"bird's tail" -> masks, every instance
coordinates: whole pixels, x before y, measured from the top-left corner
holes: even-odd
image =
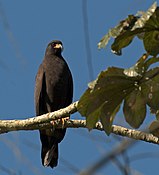
[[[40,130],[40,139],[42,144],[41,155],[42,162],[43,166],[48,166],[52,167],[52,168],[57,166],[58,162],[58,143],[60,143],[64,136],[66,131],[66,129],[55,129],[54,131],[50,130]]]
[[[48,148],[44,146],[42,146],[41,153],[42,163],[44,166],[48,166],[52,167],[52,168],[57,166],[58,162],[58,143],[54,144],[53,144],[51,148]]]

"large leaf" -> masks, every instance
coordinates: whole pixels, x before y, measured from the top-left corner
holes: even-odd
[[[156,56],[159,52],[159,46],[158,48],[159,42],[159,31],[158,33],[159,25],[159,8],[155,8],[157,7],[157,5],[155,2],[148,10],[147,12],[146,12],[140,17],[138,19],[135,23],[132,29],[128,30],[125,32],[118,35],[114,41],[114,42],[111,47],[112,47],[112,51],[116,53],[121,52],[122,49],[130,44],[135,36],[143,36],[139,38],[141,39],[142,38],[144,43],[145,49],[148,53],[154,56]]]
[[[159,61],[159,58],[155,57],[154,57],[147,59],[148,57],[147,56],[149,55],[143,55],[137,62],[134,66],[128,69],[124,70],[124,73],[129,76],[140,76],[141,78],[140,80],[135,82],[135,84],[136,88],[125,98],[124,105],[123,109],[126,121],[132,126],[132,127],[137,128],[142,124],[145,118],[146,112],[146,104],[150,106],[152,112],[156,114],[156,118],[158,116],[159,106],[159,69],[158,67],[153,69],[148,70],[147,72],[148,67],[154,63]]]
[[[155,2],[147,12],[143,13],[141,17],[131,16],[124,20],[117,26],[109,31],[107,35],[105,35],[98,45],[99,49],[105,47],[111,37],[114,37],[116,39],[112,45],[112,49],[116,54],[120,55],[122,49],[130,44],[135,36],[140,36],[143,41],[145,49],[148,53],[143,55],[137,62],[135,65],[130,68],[126,69],[117,68],[113,67],[109,68],[105,71],[101,72],[97,79],[89,84],[89,86],[87,90],[84,94],[79,101],[78,107],[78,111],[84,116],[86,116],[87,127],[90,129],[94,128],[96,122],[100,120],[106,133],[110,135],[112,124],[116,114],[120,108],[122,101],[124,101],[124,105],[123,109],[126,120],[132,127],[137,128],[141,125],[145,118],[146,114],[146,105],[150,106],[151,112],[155,113],[159,119],[159,68],[152,69],[148,70],[150,66],[154,63],[158,62],[159,60],[156,56],[159,52],[159,8],[156,8],[156,4]],[[148,59],[149,55],[153,55],[154,57]]]
[[[102,71],[96,80],[90,83],[89,82],[89,87],[80,99],[78,109],[82,116],[86,116],[87,126],[90,130],[94,127],[96,122],[100,120],[102,123],[105,131],[108,135],[111,131],[111,127],[115,116],[118,111],[123,100],[124,100],[124,105],[123,109],[126,120],[132,127],[137,128],[141,125],[145,118],[146,112],[146,104],[151,108],[151,112],[154,112],[158,118],[159,112],[159,67],[148,70],[149,67],[154,63],[158,62],[159,58],[155,57],[148,58],[148,54],[144,54],[137,62],[135,65],[128,69],[125,69],[113,67],[108,68],[106,71]]]
[[[157,30],[159,26],[159,20],[158,22],[159,18],[159,7],[157,7],[154,12],[150,15],[149,14],[149,18],[145,23],[144,28],[151,29],[149,30],[156,29]]]
[[[144,71],[146,72],[151,65],[155,63],[159,62],[159,58],[157,57],[152,57],[150,58],[144,62]]]
[[[132,15],[130,15],[125,19],[120,22],[117,26],[109,30],[108,34],[105,35],[98,44],[98,48],[100,49],[105,47],[111,37],[115,38],[114,42],[111,47],[114,54],[121,55],[122,49],[130,44],[135,36],[137,36],[141,39],[148,41],[146,38],[147,34],[146,32],[154,31],[155,30],[156,32],[156,25],[158,22],[158,15],[157,3],[155,2],[146,12],[142,12],[142,15],[138,15],[138,13],[136,16]],[[149,50],[149,46],[150,46],[146,41],[145,46],[146,51],[149,51],[150,54],[155,55],[157,51],[155,46],[153,46],[153,49],[156,51],[151,51],[152,49],[150,48]],[[155,19],[156,17],[156,21],[155,22],[151,22]],[[151,29],[150,27],[151,24]]]
[[[146,114],[146,102],[142,99],[144,99],[143,96],[142,92],[137,88],[129,94],[126,98],[124,102],[124,105],[123,110],[126,121],[134,128],[138,128],[143,122],[145,118]]]
[[[86,116],[87,124],[87,125],[91,130],[93,128],[97,120],[101,120],[102,123],[107,134],[111,133],[110,132],[112,123],[115,115],[119,108],[119,106],[124,98],[134,89],[134,82],[139,78],[129,77],[127,76],[123,73],[124,69],[112,67],[113,68],[108,68],[108,70],[101,72],[96,82],[95,81],[95,86],[90,86],[94,88],[92,89],[88,88],[88,89],[80,99],[79,102],[78,107],[78,111],[82,114],[80,115]]]
[[[142,14],[141,15],[137,20],[134,25],[132,29],[132,31],[138,28],[141,28],[145,26],[145,24],[154,13],[157,7],[157,2],[154,2],[150,8],[145,12],[138,12],[138,15]]]
[[[105,111],[107,108],[107,106],[103,106],[102,110],[103,114],[104,115],[100,115],[99,118],[107,135],[109,135],[111,132],[112,124],[115,117],[120,108],[120,103],[114,110],[111,114],[110,112],[110,116],[109,113],[106,118],[105,116],[105,112],[107,111]]]
[[[146,22],[144,27],[147,31],[144,36],[143,39],[145,50],[150,54],[154,56],[156,56],[159,52],[159,46],[158,48],[159,42],[159,9],[158,6],[154,13],[147,22]]]
[[[157,120],[155,121],[154,121],[150,124],[149,129],[150,132],[157,137],[159,137],[159,121]]]
[[[157,62],[159,62],[159,58],[158,57],[154,57],[148,58],[149,55],[147,54],[143,54],[142,57],[140,57],[136,64],[133,66],[129,68],[125,69],[124,70],[124,74],[131,77],[135,77],[139,76],[141,77],[145,75],[145,76],[148,76],[146,75],[145,74],[149,67],[153,64]]]
[[[151,110],[155,112],[155,111],[159,110],[159,67],[156,68],[152,69],[151,69],[147,72],[145,74],[141,82],[141,88],[144,95],[144,97],[149,107],[150,105]]]
[[[156,60],[152,60],[152,58],[148,59],[152,61],[149,61],[147,60],[148,56],[147,54],[143,54],[141,58],[139,58],[139,59],[135,65],[129,68],[124,70],[124,74],[130,77],[135,77],[140,76],[141,78],[143,74],[144,76],[145,71],[147,70],[150,65],[151,63],[152,65],[155,61],[157,62]]]
[[[115,53],[121,52],[122,49],[130,44],[135,36],[144,32],[143,28],[140,29],[136,29],[133,31],[129,30],[124,33],[120,35],[116,38],[115,39],[111,47],[111,48],[114,54]]]
[[[118,25],[108,31],[108,33],[102,38],[98,44],[98,49],[105,48],[108,43],[108,41],[109,41],[111,37],[115,38],[126,31],[127,30],[131,29],[132,27],[135,23],[137,19],[138,18],[133,15],[129,15],[126,19],[122,20]]]
[[[154,31],[146,32],[144,36],[144,39],[143,39],[145,50],[151,55],[156,56],[159,52],[159,31],[156,30]],[[157,29],[159,30],[159,28]]]

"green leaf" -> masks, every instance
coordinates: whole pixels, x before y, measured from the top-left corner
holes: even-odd
[[[143,39],[145,50],[151,55],[156,56],[159,52],[159,31],[149,31],[151,32],[146,32]]]
[[[137,18],[133,15],[129,15],[127,18],[121,21],[120,22],[118,25],[113,28],[110,29],[106,35],[102,38],[98,44],[98,49],[105,48],[108,43],[108,41],[109,41],[111,37],[115,38],[126,31],[127,30],[131,29],[135,22],[136,22]]]
[[[156,119],[159,120],[159,110],[156,110],[155,113],[156,115]]]
[[[141,17],[141,24],[140,24],[145,31],[143,37],[143,41],[145,49],[150,55],[156,56],[159,52],[158,46],[159,44],[159,9],[156,4],[155,2],[150,9],[149,8],[148,12],[143,15],[143,17]]]
[[[82,116],[86,116],[87,124],[87,125],[91,130],[95,125],[95,123],[100,119],[104,127],[106,133],[109,134],[110,132],[112,123],[115,115],[119,108],[119,106],[124,98],[132,91],[134,87],[134,82],[138,79],[135,77],[129,77],[123,74],[124,69],[112,67],[113,68],[108,68],[108,70],[101,72],[97,79],[93,89],[88,88],[86,92],[82,96],[79,101],[78,107],[78,111],[80,112]]]
[[[159,42],[159,7],[157,7],[155,11],[151,16],[146,22],[144,26],[145,31],[146,31],[143,38],[143,41],[145,49],[150,55],[156,56],[159,52],[159,46],[158,48]]]
[[[159,8],[157,7],[157,3],[155,2],[146,12],[142,12],[142,15],[140,16],[129,15],[126,19],[122,20],[118,25],[108,31],[108,33],[102,38],[98,44],[98,49],[105,48],[108,43],[111,37],[115,38],[114,42],[111,47],[113,53],[118,54],[116,55],[121,55],[122,51],[123,48],[128,46],[131,43],[135,36],[139,36],[139,39],[143,39],[145,48],[148,53],[154,56],[158,55],[158,42],[159,38],[158,34],[159,24]],[[152,42],[156,42],[153,45],[152,44],[151,46]]]
[[[144,97],[146,101],[146,102],[150,107],[152,111],[156,111],[159,110],[159,67],[153,69],[151,69],[147,72],[145,74],[142,80],[141,87],[142,91],[144,95]]]
[[[149,129],[150,133],[151,133],[157,137],[159,137],[159,121],[157,120],[155,121],[154,121],[150,124]]]
[[[138,19],[135,23],[133,27],[129,30],[125,31],[127,32],[122,33],[115,38],[114,42],[111,47],[113,52],[116,53],[120,53],[123,48],[128,46],[131,43],[135,36],[139,36],[143,39],[145,48],[148,53],[154,56],[156,56],[158,53],[158,47],[157,47],[159,43],[158,42],[159,38],[158,34],[159,24],[159,13],[158,15],[159,8],[156,8],[156,3],[154,3],[148,10],[148,11],[144,13],[141,17],[138,17]],[[154,42],[156,43],[151,43]]]
[[[141,77],[145,75],[145,73],[152,64],[159,62],[159,58],[158,57],[154,57],[148,58],[148,54],[143,54],[141,58],[139,58],[139,59],[135,65],[127,69],[124,69],[124,74],[131,77]]]
[[[156,29],[157,30],[159,26],[159,20],[158,22],[159,18],[159,7],[157,7],[154,12],[154,14],[153,12],[150,16],[149,14],[150,17],[146,22],[144,26],[144,28],[151,29],[149,30]]]
[[[130,124],[128,125],[132,126],[134,128],[138,128],[143,122],[145,118],[146,114],[146,103],[143,99],[143,95],[139,89],[138,88],[133,91],[126,97],[124,101],[124,105],[123,110],[126,121]]]
[[[131,94],[127,96],[124,104],[124,108],[123,108],[126,120],[132,127],[137,128],[141,125],[145,118],[146,113],[146,103],[150,106],[151,112],[156,114],[156,118],[158,118],[159,104],[159,68],[152,69],[148,71],[146,70],[148,69],[150,65],[159,61],[159,58],[155,57],[149,58],[148,60],[148,55],[144,54],[137,62],[135,65],[128,69],[125,69],[124,72],[127,76],[134,77],[140,77],[140,78],[136,83],[136,89]],[[131,109],[128,105],[129,103],[131,104],[135,103],[134,104]],[[138,93],[138,98],[136,97],[135,93]],[[132,100],[137,100],[137,102],[135,101]],[[140,110],[141,107],[141,112]]]
[[[157,2],[154,2],[150,8],[145,12],[140,12],[139,16],[141,14],[142,14],[140,18],[138,18],[138,19],[135,23],[135,24],[132,29],[132,31],[138,28],[140,28],[144,27],[145,24],[153,14],[155,11],[157,7]]]
[[[99,119],[100,114],[101,116],[101,109],[99,108],[96,109],[98,110],[93,110],[95,111],[91,114],[87,116],[89,117],[86,117],[86,126],[89,130],[93,129],[95,125],[98,121]]]
[[[157,57],[153,57],[149,58],[146,62],[145,60],[144,67],[145,71],[147,71],[150,66],[155,63],[159,62],[159,58]]]
[[[100,41],[98,44],[98,49],[105,48],[109,41],[111,37],[111,28],[108,33],[105,35],[104,36]]]
[[[158,118],[159,112],[159,67],[148,70],[150,65],[159,61],[159,58],[155,57],[148,58],[148,54],[144,54],[137,62],[135,65],[128,69],[125,69],[113,67],[108,68],[106,71],[102,71],[96,80],[89,83],[89,87],[81,98],[79,102],[78,109],[82,116],[86,116],[87,126],[90,129],[94,128],[96,122],[100,120],[101,121],[105,131],[108,135],[110,134],[113,121],[116,114],[119,109],[122,102],[124,99],[124,107],[123,109],[126,120],[132,127],[137,128],[141,125],[145,118],[146,112],[146,103],[151,108],[151,112],[154,112]]]
[[[132,41],[135,36],[144,32],[145,31],[141,28],[142,29],[136,29],[133,31],[131,31],[129,30],[120,35],[116,38],[115,39],[111,47],[113,53],[116,53],[121,52],[121,51],[123,48],[128,46]]]
[[[111,114],[110,112],[110,115],[107,115],[105,118],[105,111],[106,107],[101,108],[103,109],[103,115],[100,115],[99,117],[104,129],[104,130],[108,136],[111,132],[113,121],[116,115],[120,108],[120,103]]]
[[[139,58],[139,59],[135,65],[129,68],[124,70],[124,74],[130,77],[138,77],[136,76],[141,77],[143,75],[148,68],[150,64],[154,63],[154,60],[151,59],[148,63],[146,60],[148,57],[148,55],[147,54],[143,54],[141,58]]]
[[[96,80],[89,82],[88,85],[89,89],[94,89],[95,85],[96,85],[97,79]]]

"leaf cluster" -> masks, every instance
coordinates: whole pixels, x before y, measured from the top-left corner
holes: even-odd
[[[157,3],[155,2],[148,10],[147,12],[142,12],[141,16],[130,15],[125,19],[120,22],[117,26],[109,30],[108,34],[105,35],[98,44],[98,48],[100,49],[106,47],[106,46],[108,42],[111,37],[115,38],[115,39],[111,47],[114,54],[121,55],[121,52],[123,48],[128,46],[133,40],[135,36],[142,40],[146,51],[151,55],[155,56],[158,54],[159,50],[158,43],[159,45],[159,7],[157,7]]]
[[[146,116],[146,110],[148,105],[150,109],[158,118],[159,108],[159,67],[149,69],[151,65],[159,61],[159,57],[156,56],[159,54],[159,8],[155,2],[148,10],[147,12],[142,12],[141,16],[130,15],[125,19],[120,22],[115,28],[109,30],[108,34],[104,36],[98,44],[98,48],[102,48],[106,46],[110,38],[111,37],[115,38],[113,43],[111,47],[113,52],[120,55],[123,48],[127,46],[131,43],[135,36],[139,37],[143,42],[147,54],[143,54],[138,60],[135,65],[128,69],[126,69],[115,67],[110,67],[106,70],[101,72],[95,81],[89,83],[88,88],[85,92],[80,99],[78,106],[78,110],[81,114],[81,115],[86,117],[86,120],[88,129],[92,129],[95,125],[97,121],[101,121],[105,131],[109,135],[111,132],[111,127],[114,119],[116,115],[119,110],[122,103],[123,103],[123,111],[126,121],[134,128],[138,128],[143,122]]]

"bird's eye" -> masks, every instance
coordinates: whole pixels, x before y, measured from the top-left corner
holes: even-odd
[[[54,47],[56,46],[56,43],[53,43],[51,44],[53,48]]]

